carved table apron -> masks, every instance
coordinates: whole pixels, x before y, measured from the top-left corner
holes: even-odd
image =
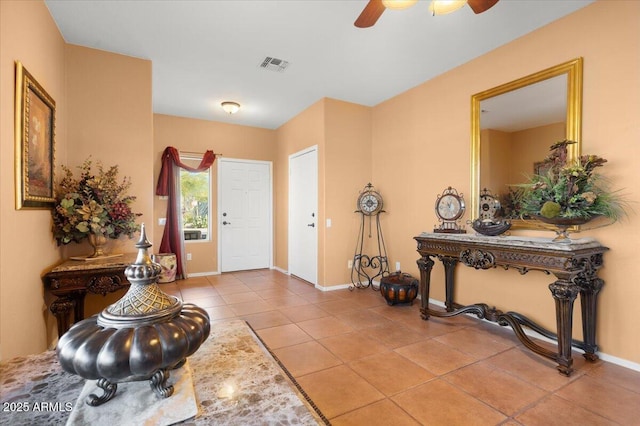
[[[125,268],[134,262],[137,254],[133,253],[107,259],[87,261],[68,260],[50,270],[42,277],[45,288],[58,298],[49,305],[50,311],[56,316],[58,328],[58,336],[62,336],[71,326],[69,315],[73,309],[74,315],[74,323],[84,319],[84,299],[87,292],[104,295],[130,286],[124,274]]]
[[[590,238],[573,240],[569,243],[553,243],[550,239],[527,237],[494,237],[460,234],[424,233],[414,238],[417,242],[417,250],[422,257],[417,261],[420,272],[421,317],[427,321],[429,316],[448,317],[470,312],[480,318],[496,322],[502,326],[510,326],[520,341],[529,349],[558,363],[557,368],[561,374],[570,375],[573,370],[571,350],[572,346],[582,349],[586,359],[593,362],[598,359],[596,339],[597,296],[605,281],[597,277],[597,270],[603,266],[603,253],[609,249]],[[555,275],[556,281],[550,284],[549,288],[555,301],[557,334],[545,329],[518,312],[503,312],[482,303],[465,306],[453,302],[455,267],[460,262],[477,270],[494,268],[500,266],[506,269],[513,268],[524,274],[533,269]],[[434,262],[433,257],[437,257],[443,263],[445,271],[446,311],[429,309],[430,276]],[[573,303],[580,293],[583,336],[584,341],[572,340],[572,325]],[[557,341],[557,354],[534,343],[524,332],[522,326],[527,327],[546,337]]]

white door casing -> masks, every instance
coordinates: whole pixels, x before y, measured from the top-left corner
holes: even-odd
[[[272,266],[272,173],[271,162],[221,158],[218,164],[218,262],[220,272],[268,268]]]
[[[317,281],[318,246],[318,158],[317,147],[315,146],[289,156],[289,200],[288,253],[289,273],[316,285]]]

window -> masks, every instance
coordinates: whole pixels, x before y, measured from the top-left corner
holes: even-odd
[[[208,240],[210,234],[209,230],[210,180],[210,169],[202,172],[198,172],[194,173],[181,169],[180,174],[181,202],[182,222],[183,226],[184,238],[186,241],[199,240]],[[189,163],[189,158],[181,158],[185,165]]]

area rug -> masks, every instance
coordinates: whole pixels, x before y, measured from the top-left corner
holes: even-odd
[[[198,351],[189,358],[198,406],[198,415],[181,423],[192,425],[321,425],[330,423],[283,366],[260,340],[246,322],[239,320],[213,323],[211,334]],[[41,354],[13,359],[0,364],[0,405],[4,407],[0,423],[15,425],[54,424],[65,425],[85,383],[84,379],[61,370],[54,350]],[[127,404],[126,400],[117,396],[105,404],[118,411],[119,404]]]

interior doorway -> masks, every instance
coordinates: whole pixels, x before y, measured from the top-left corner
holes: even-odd
[[[269,268],[272,264],[272,166],[272,162],[222,158],[218,162],[218,262],[221,272]]]
[[[289,273],[313,284],[317,285],[318,232],[318,161],[317,146],[312,147],[298,152],[289,156],[289,188],[288,265]]]

